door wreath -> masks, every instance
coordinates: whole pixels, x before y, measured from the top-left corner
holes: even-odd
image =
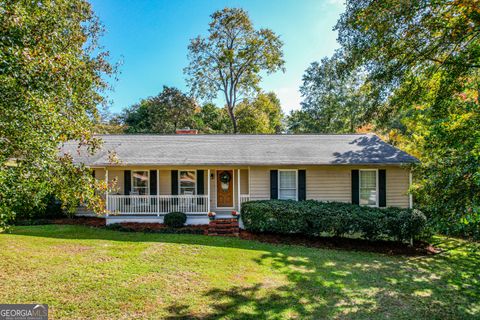
[[[227,192],[229,187],[229,183],[231,180],[231,176],[229,172],[225,171],[220,174],[220,179],[219,177],[221,184],[222,190],[225,192]]]

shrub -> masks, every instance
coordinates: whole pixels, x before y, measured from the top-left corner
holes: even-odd
[[[40,203],[36,206],[32,208],[24,209],[23,207],[17,208],[16,213],[15,220],[32,220],[41,219],[39,220],[47,219],[64,218],[68,215],[63,211],[61,207],[62,203],[52,195],[47,195],[49,196],[44,197]]]
[[[186,214],[182,212],[171,212],[167,214],[166,214],[164,218],[164,224],[169,227],[175,228],[179,228],[183,227],[186,222],[187,218]]]
[[[296,233],[316,236],[326,233],[331,235],[340,236],[356,234],[366,239],[391,238],[401,241],[408,240],[416,237],[422,233],[426,224],[426,217],[418,210],[398,208],[384,208],[368,207],[336,202],[322,202],[311,200],[297,202],[290,200],[263,200],[261,201],[252,201],[242,204],[242,219],[246,229],[253,232]]]

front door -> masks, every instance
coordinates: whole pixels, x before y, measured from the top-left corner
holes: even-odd
[[[233,207],[233,170],[218,170],[217,173],[217,207]]]

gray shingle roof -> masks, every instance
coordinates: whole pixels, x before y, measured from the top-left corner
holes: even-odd
[[[84,149],[78,150],[76,142],[67,142],[62,148],[63,153],[68,152],[74,157],[74,161],[92,166],[101,166],[110,165],[108,151],[114,151],[120,161],[119,165],[270,165],[322,165],[365,164],[401,164],[417,162],[417,159],[385,142],[375,135],[371,134],[354,134],[350,135],[98,135],[104,142],[102,149],[92,156],[88,156]]]

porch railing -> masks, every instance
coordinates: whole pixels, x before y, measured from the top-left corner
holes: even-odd
[[[248,194],[240,194],[240,204],[244,203],[245,202],[250,201],[250,195]]]
[[[127,214],[131,215],[140,214],[162,214],[175,211],[178,211],[191,214],[203,214],[208,212],[208,203],[209,199],[208,195],[108,195],[108,203],[107,210],[112,214]]]

